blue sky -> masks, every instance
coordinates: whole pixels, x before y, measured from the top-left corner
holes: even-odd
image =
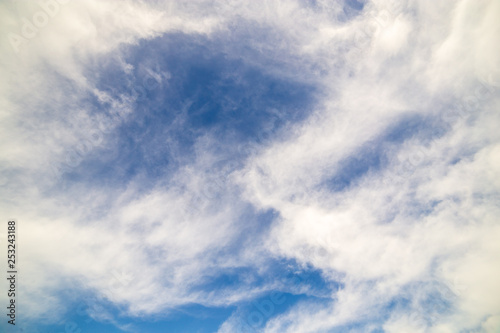
[[[48,0],[40,2],[6,1],[1,4],[0,118],[0,209],[4,220],[17,219],[19,226],[18,326],[0,322],[1,332],[50,332],[323,333],[500,332],[500,247],[500,208],[499,63],[500,3],[468,0],[432,2],[347,0],[329,1],[81,1]],[[0,304],[8,302],[5,293],[0,291]],[[5,242],[6,232],[0,230],[0,242]]]

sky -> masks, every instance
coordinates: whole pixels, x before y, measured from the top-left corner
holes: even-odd
[[[125,1],[97,0],[5,0],[0,2],[0,241],[2,269],[7,276],[7,221],[17,221],[16,325],[8,324],[8,279],[0,281],[0,332],[55,333],[115,332],[236,333],[500,333],[500,161],[500,2],[496,0],[261,0]]]

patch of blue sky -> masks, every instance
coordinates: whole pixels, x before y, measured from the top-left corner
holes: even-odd
[[[189,333],[193,332],[206,333],[211,333],[216,332],[221,323],[225,321],[230,316],[232,309],[223,307],[210,307],[210,308],[195,304],[177,308],[170,313],[168,317],[148,318],[137,318],[132,321],[130,325],[138,332],[176,332]]]
[[[450,129],[445,125],[441,119],[435,117],[422,115],[415,113],[407,113],[397,120],[375,139],[366,142],[361,146],[351,155],[339,162],[339,166],[334,175],[325,181],[322,185],[333,191],[343,191],[351,186],[371,172],[378,172],[387,166],[388,160],[387,155],[392,152],[391,146],[400,147],[406,140],[416,140],[421,143],[424,147],[434,140],[438,139]]]
[[[168,316],[127,317],[121,316],[117,313],[114,313],[113,322],[95,319],[84,313],[85,309],[76,309],[73,315],[66,316],[63,321],[57,324],[47,325],[37,325],[38,333],[81,333],[85,332],[104,333],[143,332],[178,332],[189,333],[193,332],[204,333],[211,333],[216,332],[221,323],[225,321],[231,313],[231,309],[225,308],[208,308],[198,305],[192,305],[175,309],[170,311]],[[34,328],[30,328],[32,333],[37,333]]]
[[[306,302],[312,302],[316,305],[325,305],[331,303],[331,299],[299,294],[285,293],[278,291],[273,291],[239,307],[234,322],[236,329],[235,333],[246,332],[260,332],[267,322],[271,319],[285,313],[294,306]]]
[[[257,290],[262,287],[271,286],[276,286],[276,288],[267,289],[253,297],[248,297],[242,301],[228,308],[233,310],[236,322],[243,327],[241,331],[257,331],[264,326],[268,320],[285,312],[293,306],[300,302],[313,302],[317,305],[331,303],[331,293],[343,287],[341,283],[331,282],[326,281],[319,270],[298,264],[295,260],[279,259],[267,263],[268,267],[262,267],[265,274],[260,276],[253,268],[231,268],[211,279],[192,292],[208,291],[216,295],[225,291],[240,288],[252,290]]]
[[[310,297],[319,298],[324,297],[328,298],[333,292],[343,287],[341,283],[326,280],[323,276],[321,271],[309,265],[299,263],[294,259],[268,257],[264,260],[259,261],[260,269],[256,270],[252,267],[239,266],[235,265],[230,266],[218,264],[218,270],[212,271],[206,276],[200,277],[200,281],[204,281],[190,291],[194,293],[205,292],[216,294],[231,290],[235,291],[239,288],[253,290],[263,289],[262,296],[277,291],[306,298]],[[241,237],[235,237],[234,243],[230,246],[221,250],[220,257],[225,259],[229,253],[237,254],[247,248],[255,248],[256,244],[248,244],[260,240],[259,234],[266,234],[265,227],[259,228],[254,226],[250,229],[242,228]],[[257,220],[271,220],[276,216],[272,212],[268,212]],[[321,255],[311,251],[311,255]],[[270,287],[279,289],[269,291]]]
[[[343,22],[354,19],[357,16],[361,14],[365,6],[364,1],[352,0],[342,0],[337,2],[342,3],[342,11],[336,14],[335,19],[341,22]],[[326,6],[319,1],[315,0],[304,0],[303,3],[305,7],[317,11],[324,11]]]
[[[203,290],[207,291],[229,289],[236,286],[249,286],[258,288],[272,285],[276,285],[280,287],[282,292],[302,294],[305,296],[312,295],[329,295],[334,291],[342,288],[342,284],[332,281],[325,280],[320,271],[311,267],[304,267],[298,264],[295,260],[281,259],[275,259],[263,264],[267,266],[262,270],[266,274],[259,273],[252,268],[244,267],[230,267],[225,270],[220,270],[211,278],[205,284],[198,286],[196,290]]]
[[[345,20],[349,20],[354,18],[359,15],[360,15],[364,8],[364,2],[356,0],[345,0],[344,2],[343,13],[345,16]]]
[[[207,40],[202,38],[173,34],[142,43],[127,50],[124,60],[134,68],[126,74],[122,67],[112,62],[105,62],[99,70],[98,87],[117,100],[126,95],[138,98],[133,106],[133,112],[117,124],[117,129],[108,140],[114,146],[105,152],[89,156],[83,163],[73,169],[69,179],[75,181],[100,182],[103,177],[109,182],[123,183],[144,171],[150,180],[157,179],[194,158],[193,146],[200,137],[209,134],[216,138],[218,147],[210,147],[214,150],[219,149],[230,158],[242,158],[247,150],[234,148],[251,143],[260,144],[274,135],[287,124],[304,120],[315,101],[315,89],[314,85],[295,82],[266,73],[262,69],[250,66],[237,59],[229,59]],[[110,107],[107,103],[102,104],[90,96],[88,103],[103,114],[109,113]]]
[[[339,282],[325,279],[321,271],[307,264],[303,264],[298,262],[294,259],[279,258],[271,262],[269,268],[266,272],[269,278],[279,282],[282,287],[292,293],[303,294],[307,296],[313,295],[318,297],[329,296],[334,292],[344,287],[343,284]],[[318,254],[311,253],[311,255],[316,255]]]
[[[232,313],[235,307],[208,307],[198,304],[189,304],[172,308],[167,308],[162,313],[150,315],[131,316],[127,314],[128,309],[126,305],[111,302],[106,298],[84,290],[86,289],[77,289],[65,293],[65,306],[66,310],[63,317],[58,321],[52,321],[45,323],[41,321],[32,322],[28,319],[23,322],[22,332],[39,333],[74,333],[93,332],[97,333],[140,332],[186,332],[213,333]]]
[[[358,11],[363,10],[364,6],[364,2],[356,0],[345,0],[345,4],[346,3],[348,7],[352,8]]]
[[[278,275],[282,288],[278,290],[271,290],[258,295],[253,299],[248,299],[232,306],[217,306],[209,307],[196,304],[187,305],[166,310],[163,315],[157,315],[138,317],[130,317],[126,315],[126,307],[119,307],[100,297],[89,295],[68,295],[73,302],[63,320],[57,323],[49,325],[38,323],[36,328],[39,333],[52,332],[70,332],[74,333],[87,331],[96,332],[198,332],[203,333],[216,332],[218,328],[231,314],[236,313],[237,320],[243,325],[250,329],[257,330],[263,327],[268,320],[285,312],[297,303],[311,301],[317,304],[332,302],[326,294],[322,298],[321,293],[315,293],[313,289],[329,289],[317,270],[290,267],[292,261],[281,261],[274,265],[274,274]],[[241,279],[241,275],[255,274],[254,270],[243,268],[233,270],[233,274],[222,274],[202,287],[203,290],[215,293],[231,287],[241,287],[244,283]],[[264,280],[268,280],[269,276],[257,278],[254,286],[263,285]],[[297,292],[300,288],[305,286],[308,292]],[[31,331],[38,332],[31,327]]]

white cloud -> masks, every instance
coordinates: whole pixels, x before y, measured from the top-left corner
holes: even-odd
[[[153,4],[91,1],[62,3],[57,14],[17,48],[9,38],[2,38],[1,96],[1,165],[4,175],[1,208],[7,216],[17,216],[22,228],[23,267],[26,280],[27,315],[38,318],[50,313],[61,316],[62,301],[53,295],[62,286],[71,287],[78,283],[117,304],[126,304],[131,314],[153,313],[192,302],[214,305],[233,304],[272,288],[268,285],[253,289],[248,285],[219,294],[195,290],[220,269],[263,262],[259,255],[292,258],[320,269],[325,279],[343,282],[344,288],[332,293],[329,305],[302,303],[267,322],[266,332],[320,332],[356,321],[376,319],[391,299],[402,295],[413,300],[409,310],[394,311],[383,326],[388,332],[423,331],[428,323],[421,301],[429,291],[424,285],[437,284],[438,294],[452,290],[452,312],[437,317],[428,330],[435,332],[481,329],[487,333],[498,329],[499,295],[498,200],[499,178],[498,95],[498,1],[470,1],[429,3],[368,1],[360,15],[345,19],[341,4],[321,2],[315,8],[296,2],[268,2],[263,11],[257,2],[196,2]],[[124,194],[118,189],[101,190],[87,186],[56,190],[51,169],[69,158],[66,152],[93,137],[91,152],[110,145],[106,135],[113,132],[113,123],[103,132],[102,119],[88,117],[90,110],[80,110],[78,119],[73,116],[85,94],[93,94],[102,104],[109,103],[112,109],[129,108],[127,96],[118,101],[98,90],[88,71],[103,58],[115,59],[126,72],[132,68],[121,59],[121,48],[168,32],[199,34],[232,41],[220,47],[229,55],[288,78],[321,84],[323,101],[305,122],[287,128],[288,132],[250,158],[241,173],[213,172],[216,152],[201,153],[212,144],[207,137],[197,142],[198,159],[176,173],[176,183],[159,185],[144,194],[133,181]],[[373,168],[341,192],[333,192],[323,185],[341,170],[342,162],[381,138],[408,113],[435,120],[443,135],[431,138],[421,133],[402,143],[388,143],[381,169]],[[255,240],[266,248],[257,253],[252,245],[241,254],[224,254],[241,233],[240,215],[249,201],[258,209],[274,208],[280,215],[265,240]],[[36,3],[12,2],[0,5],[1,30],[22,36],[23,18],[31,19],[42,10]],[[247,54],[235,40],[242,37],[254,54]],[[324,255],[311,257],[305,249],[324,250]],[[152,72],[159,81],[168,79],[169,73]],[[231,329],[232,318],[221,327],[220,333]],[[214,181],[225,181],[211,190]],[[244,194],[232,185],[235,181]],[[88,136],[95,129],[97,137]]]

